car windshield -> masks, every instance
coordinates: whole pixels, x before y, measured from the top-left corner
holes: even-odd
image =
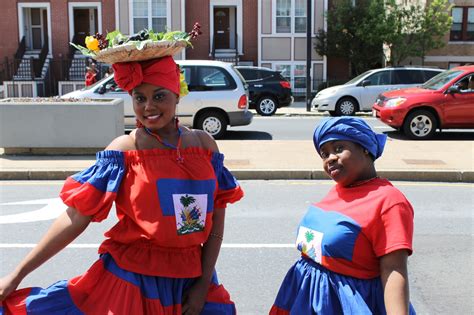
[[[101,84],[106,80],[109,78],[107,77],[104,78],[96,82],[89,86],[85,86],[82,90],[88,90],[92,89],[97,86]]]
[[[448,70],[446,71],[441,73],[435,76],[428,81],[424,83],[421,87],[425,89],[436,90],[440,89],[441,88],[450,81],[463,72],[459,70]]]
[[[357,76],[344,84],[345,85],[352,84],[357,82],[362,78],[369,75],[370,74],[375,70],[370,70],[368,71],[367,71]]]

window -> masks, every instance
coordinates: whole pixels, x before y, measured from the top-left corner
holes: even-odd
[[[306,87],[306,66],[304,65],[295,65],[294,76],[294,85],[293,85],[295,89],[302,88],[300,89],[305,89]]]
[[[365,79],[369,81],[370,81],[370,85],[389,85],[391,81],[390,78],[390,71],[380,71],[382,72],[378,72]]]
[[[423,71],[421,70],[395,70],[394,73],[394,83],[392,84],[420,84],[426,81],[423,75]]]
[[[424,70],[424,82],[428,81],[429,80],[435,76],[441,73],[442,71]]]
[[[461,93],[472,92],[474,92],[474,75],[468,75],[457,82],[454,84],[458,86]]]
[[[228,72],[222,68],[206,66],[199,66],[197,67],[193,67],[195,72],[196,77],[190,82],[197,82],[197,85],[189,84],[190,90],[199,91],[231,90],[236,88],[237,86],[234,80]]]
[[[291,33],[291,0],[277,0],[276,13],[276,32],[279,33]]]
[[[306,0],[276,0],[276,18],[275,22],[276,26],[276,33],[306,33]]]
[[[240,68],[236,69],[239,71],[246,81],[258,80],[258,72],[254,70],[250,69]]]
[[[167,0],[133,0],[133,33],[136,33],[143,29],[152,29],[156,32],[161,32],[166,31],[167,23]]]
[[[474,7],[453,7],[452,12],[453,23],[451,28],[450,37],[450,41],[474,41]]]

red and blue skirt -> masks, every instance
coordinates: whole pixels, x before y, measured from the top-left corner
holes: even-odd
[[[333,272],[309,259],[301,257],[288,272],[282,283],[274,304],[270,311],[269,315],[298,315],[302,314],[309,315],[315,314],[334,315],[350,314],[367,315],[371,314],[386,315],[382,284],[380,278],[368,279],[360,279]],[[410,315],[415,315],[416,312],[410,303]]]
[[[169,278],[154,276],[149,276],[127,271],[119,267],[109,254],[104,254],[86,273],[68,281],[60,281],[45,289],[39,288],[27,288],[18,290],[12,293],[0,306],[0,315],[46,314],[50,315],[69,314],[128,314],[182,315],[181,305],[183,294],[193,283],[194,279]],[[228,293],[223,286],[218,284],[217,276],[214,274],[201,314],[212,315],[223,314],[236,314],[235,306]]]

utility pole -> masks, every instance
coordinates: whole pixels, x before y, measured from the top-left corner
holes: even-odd
[[[307,47],[306,52],[306,111],[309,112],[311,111],[311,67],[312,43],[312,26],[311,28],[312,21],[311,16],[312,18],[312,0],[307,0],[306,13],[307,17],[306,26],[306,33],[307,39],[306,43]]]

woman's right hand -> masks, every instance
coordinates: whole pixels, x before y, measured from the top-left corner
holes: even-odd
[[[10,274],[0,279],[0,301],[2,301],[11,293],[16,290],[16,289],[19,285],[21,281],[18,276],[13,273],[10,273]]]

